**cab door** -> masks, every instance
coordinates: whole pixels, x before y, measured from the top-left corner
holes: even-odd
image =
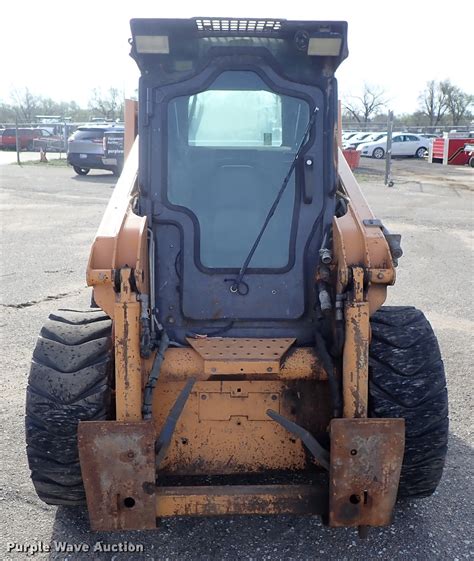
[[[308,303],[308,279],[312,278],[305,268],[315,269],[326,209],[332,213],[332,208],[326,207],[323,179],[323,93],[314,86],[294,86],[267,68],[212,70],[182,84],[161,88],[162,104],[151,130],[164,130],[167,142],[161,142],[158,136],[153,137],[151,161],[156,171],[151,175],[162,178],[159,185],[160,213],[155,217],[158,262],[178,276],[179,307],[184,318],[206,321],[225,319],[241,320],[298,319],[305,313]],[[315,105],[321,108],[304,150],[307,169],[300,168],[293,175],[246,271],[240,293],[233,293],[230,289],[261,228],[294,158],[297,148],[303,137]],[[168,284],[157,291],[163,299],[162,308],[171,307],[165,298]]]

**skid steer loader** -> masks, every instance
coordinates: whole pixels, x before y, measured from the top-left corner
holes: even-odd
[[[425,497],[433,493],[440,479],[446,454],[448,425],[446,383],[438,343],[424,315],[413,307],[382,307],[402,253],[399,235],[390,233],[371,210],[338,147],[337,67],[348,55],[346,22],[195,18],[190,20],[132,19],[131,55],[141,71],[137,120],[129,103],[126,118],[126,162],[93,243],[86,274],[96,305],[89,310],[59,310],[49,316],[35,348],[27,392],[26,417],[27,452],[33,482],[40,498],[49,504],[87,505],[93,530],[154,529],[162,516],[315,513],[331,526],[367,527],[389,525],[397,497]]]

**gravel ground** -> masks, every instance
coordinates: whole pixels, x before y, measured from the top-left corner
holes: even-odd
[[[473,390],[471,381],[473,245],[471,236],[473,209],[474,170],[434,167],[422,162],[396,162],[394,167],[395,187],[387,190],[381,179],[383,163],[366,160],[358,174],[370,204],[389,229],[401,233],[405,254],[400,263],[397,285],[390,290],[389,304],[412,304],[424,310],[438,333],[446,367],[450,394],[450,447],[444,477],[435,495],[423,501],[398,504],[391,528],[371,530],[367,540],[359,540],[354,530],[334,530],[323,527],[318,518],[288,516],[172,519],[165,520],[158,531],[97,534],[89,532],[86,510],[46,506],[38,500],[30,483],[24,448],[24,399],[29,363],[37,335],[48,312],[57,307],[87,306],[91,294],[85,284],[85,269],[90,245],[115,181],[109,173],[93,172],[87,177],[76,177],[69,168],[0,166],[0,189],[2,244],[0,265],[1,293],[0,340],[1,344],[0,399],[1,468],[0,473],[0,559],[27,559],[37,547],[36,559],[64,559],[247,560],[453,560],[469,559],[474,557],[472,461],[472,420]],[[57,551],[63,541],[83,550],[75,553]],[[9,544],[15,544],[17,551],[8,552]],[[143,545],[143,554],[132,550]],[[92,552],[97,543],[104,550]]]

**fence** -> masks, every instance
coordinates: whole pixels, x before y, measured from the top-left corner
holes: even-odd
[[[421,133],[434,134],[442,136],[444,132],[450,132],[454,131],[459,132],[471,132],[474,128],[474,123],[456,126],[450,125],[438,125],[434,126],[426,125],[405,125],[398,123],[395,117],[394,124],[394,130],[415,133]],[[387,121],[366,124],[342,120],[342,127],[343,131],[372,132],[386,132],[387,128]]]
[[[51,122],[43,123],[39,122],[29,123],[16,123],[5,123],[0,126],[0,149],[15,149],[17,153],[17,163],[21,165],[21,152],[25,151],[48,152],[58,152],[61,159],[63,153],[67,153],[67,139],[78,126],[67,122]]]

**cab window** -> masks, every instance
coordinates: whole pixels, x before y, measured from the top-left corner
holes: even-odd
[[[274,91],[255,73],[249,71],[225,71],[204,91],[174,98],[168,105],[168,177],[167,200],[193,216],[197,251],[196,261],[206,268],[240,268],[251,248],[286,175],[309,120],[309,104],[304,100]],[[283,269],[291,262],[292,232],[295,227],[296,184],[294,173],[277,209],[268,226],[250,263],[250,268]]]

